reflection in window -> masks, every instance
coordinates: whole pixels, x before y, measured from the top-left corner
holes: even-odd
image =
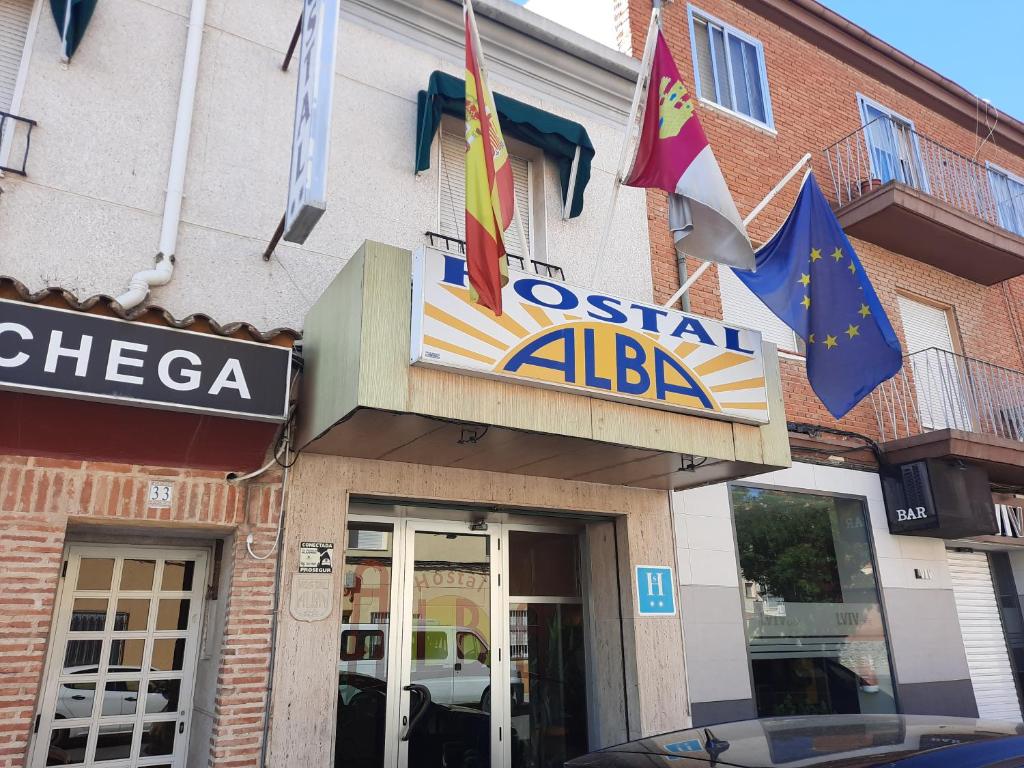
[[[896,711],[887,647],[863,507],[858,500],[734,486],[731,491],[741,571],[743,575],[745,623],[759,716],[837,713],[883,713]]]
[[[347,768],[382,768],[384,761],[385,720],[387,700],[387,651],[392,569],[392,530],[390,525],[352,523],[348,526],[343,576],[341,648],[338,670],[338,702],[335,744],[335,765]]]

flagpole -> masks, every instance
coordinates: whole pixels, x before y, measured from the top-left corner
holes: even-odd
[[[589,282],[592,284],[600,262],[605,252],[612,228],[618,196],[625,172],[623,168],[628,157],[628,151],[642,102],[642,97],[649,76],[660,12],[659,7],[653,7],[637,82],[615,172],[610,207],[603,232],[594,261]]]
[[[62,50],[62,58],[63,62],[67,63],[71,60],[68,54],[68,34],[70,23],[73,0],[66,0],[65,15],[62,31],[62,41],[63,45]]]
[[[477,61],[488,91],[490,87],[490,80],[486,65],[482,47],[479,36],[475,15],[472,4],[472,0],[463,0],[464,9],[469,18],[469,28],[472,35]],[[526,238],[521,216],[519,202],[513,191],[514,211],[514,219],[521,244],[524,251],[524,269],[531,256],[530,246]],[[480,94],[481,99],[486,106],[486,94]],[[507,161],[511,163],[511,157]]]
[[[763,210],[772,200],[812,158],[811,154],[807,152],[773,188],[751,211],[743,220],[744,227],[748,226]],[[677,291],[663,306],[668,308],[675,304],[704,273],[710,267],[713,262],[705,261],[680,287]]]

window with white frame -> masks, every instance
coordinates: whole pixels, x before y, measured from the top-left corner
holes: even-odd
[[[795,333],[766,306],[733,272],[731,268],[724,265],[717,265],[724,322],[756,330],[761,333],[764,340],[774,342],[781,351],[803,354],[800,342]]]
[[[988,164],[988,176],[997,211],[999,225],[1004,228],[1019,235],[1024,236],[1024,179],[1015,176],[996,166]]]
[[[701,98],[770,128],[774,128],[762,43],[757,40],[690,6],[689,17],[697,93]]]
[[[12,106],[25,51],[26,40],[32,14],[34,0],[0,0],[0,111],[10,112]]]
[[[464,135],[455,122],[443,121],[440,130],[440,139],[438,233],[442,235],[465,241],[465,144]],[[510,153],[515,190],[516,203],[532,258],[541,258],[535,253],[531,224],[533,206],[531,177],[534,161]],[[505,234],[505,246],[508,254],[525,258],[527,254],[521,243],[517,225],[513,222]]]

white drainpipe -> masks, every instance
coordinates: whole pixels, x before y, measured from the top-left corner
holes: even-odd
[[[155,268],[138,272],[131,277],[128,290],[116,299],[126,311],[142,303],[153,286],[163,286],[171,280],[173,271],[189,147],[207,0],[192,0],[191,5],[174,136],[172,146],[159,246]]]

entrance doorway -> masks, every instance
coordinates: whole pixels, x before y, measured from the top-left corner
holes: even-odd
[[[49,652],[30,766],[102,765],[106,768],[185,768],[199,630],[206,585],[207,552],[203,550],[139,547],[82,546],[74,546],[68,551],[57,599],[56,626]]]
[[[583,585],[580,576],[580,533],[572,528],[407,518],[350,514],[347,533],[340,653],[335,765],[356,768],[551,768],[588,750],[588,718]]]

